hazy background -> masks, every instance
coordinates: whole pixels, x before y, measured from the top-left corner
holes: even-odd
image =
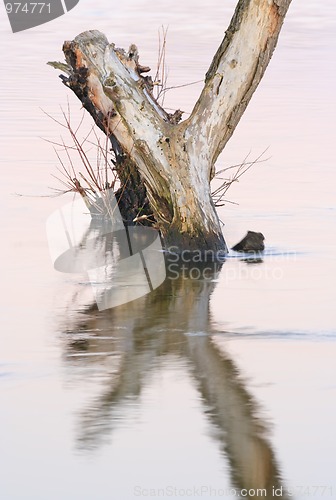
[[[82,320],[83,307],[78,305],[83,285],[52,269],[44,227],[47,217],[66,199],[30,196],[49,194],[48,186],[59,186],[51,176],[58,164],[51,145],[41,139],[57,140],[63,131],[40,110],[60,118],[60,106],[66,107],[68,99],[74,123],[82,116],[80,103],[60,82],[57,71],[45,65],[48,60],[62,60],[62,43],[87,29],[100,29],[118,46],[125,47],[134,42],[139,46],[141,63],[155,68],[159,26],[169,26],[167,49],[170,85],[180,85],[202,79],[229,23],[236,1],[230,0],[152,2],[125,0],[121,3],[83,0],[68,14],[46,25],[12,35],[4,7],[0,10],[1,50],[1,238],[0,421],[0,498],[6,500],[135,499],[134,486],[153,487],[206,485],[225,488],[234,483],[230,456],[205,409],[193,372],[180,351],[155,361],[137,396],[120,401],[111,400],[112,413],[99,404],[100,395],[111,385],[134,329],[118,315]],[[266,254],[263,263],[253,266],[232,256],[225,263],[210,298],[210,316],[206,327],[175,324],[180,340],[172,339],[171,345],[193,338],[210,338],[234,361],[245,389],[258,404],[260,418],[269,426],[269,441],[285,483],[296,488],[296,498],[311,498],[313,485],[336,488],[334,469],[335,437],[335,268],[335,93],[336,6],[333,0],[293,0],[273,59],[233,137],[218,161],[218,168],[239,163],[250,153],[252,160],[268,147],[267,162],[256,165],[229,191],[228,198],[240,205],[227,204],[219,210],[225,238],[231,247],[249,230],[262,231],[266,238]],[[168,92],[166,106],[190,112],[203,85],[199,84]],[[130,317],[156,325],[159,320],[157,309],[130,307]],[[149,340],[144,334],[145,348],[160,340],[165,319],[159,328],[154,327]],[[89,342],[84,351],[79,349],[79,340]],[[173,332],[167,320],[165,336]],[[128,368],[131,385],[137,379]],[[85,442],[86,434],[100,437]],[[330,497],[333,492],[328,489],[322,497]],[[132,344],[135,354],[140,346]]]

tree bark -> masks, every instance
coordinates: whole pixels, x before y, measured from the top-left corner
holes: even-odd
[[[69,76],[62,78],[63,82],[76,93],[97,124],[110,138],[117,160],[117,169],[122,185],[120,203],[123,216],[128,219],[133,205],[137,208],[142,205],[144,212],[153,214],[156,228],[160,230],[166,248],[174,247],[175,251],[190,250],[204,251],[211,250],[215,252],[227,250],[214,204],[211,195],[210,182],[214,175],[217,158],[232,134],[261,79],[274,51],[282,24],[291,0],[239,0],[229,27],[206,75],[204,88],[189,118],[178,124],[180,115],[178,111],[173,115],[168,114],[154,98],[150,79],[141,75],[150,69],[140,65],[137,47],[132,45],[127,53],[109,43],[105,36],[97,31],[86,31],[70,42],[65,42],[63,48],[67,64],[61,67]],[[50,63],[59,69],[60,63]]]

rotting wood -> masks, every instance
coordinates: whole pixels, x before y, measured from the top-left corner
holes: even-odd
[[[160,230],[166,248],[173,247],[180,250],[219,251],[227,250],[221,228],[211,195],[210,182],[214,175],[216,160],[234,131],[262,77],[274,51],[284,18],[292,0],[239,0],[229,27],[206,75],[204,87],[190,117],[181,122],[181,111],[169,115],[159,104],[153,96],[153,83],[149,76],[142,76],[150,69],[140,64],[138,49],[133,43],[127,52],[110,44],[105,36],[98,31],[87,31],[77,36],[73,41],[65,42],[63,48],[67,65],[60,66],[61,63],[49,63],[64,71],[68,76],[61,75],[63,83],[75,93],[101,129],[110,137],[112,148],[116,157],[116,167],[121,183],[119,201],[122,215],[127,220],[135,220],[138,209],[142,207],[141,215],[151,215],[155,227]]]

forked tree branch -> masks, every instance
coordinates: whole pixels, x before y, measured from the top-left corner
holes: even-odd
[[[291,0],[239,0],[232,21],[207,73],[204,88],[189,119],[179,123],[181,112],[170,115],[160,106],[153,94],[153,81],[141,75],[150,69],[140,65],[137,47],[132,44],[127,52],[110,44],[104,35],[97,31],[84,32],[63,46],[67,65],[52,64],[70,76],[62,78],[63,82],[74,91],[100,127],[110,138],[117,158],[118,175],[125,177],[131,167],[133,183],[131,199],[136,198],[137,183],[142,185],[142,204],[147,203],[166,244],[183,249],[226,249],[220,223],[211,195],[210,182],[214,174],[215,161],[233,132],[262,77],[273,53],[283,21]]]
[[[233,133],[264,73],[274,51],[283,22],[291,0],[240,0],[225,36],[214,57],[206,76],[205,85],[191,115],[187,120],[186,129],[186,138],[205,136],[204,146],[208,149],[209,159],[209,168],[211,169],[220,153]]]

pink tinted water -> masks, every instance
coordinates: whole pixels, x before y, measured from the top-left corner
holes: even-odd
[[[66,107],[68,98],[74,122],[81,117],[80,105],[57,78],[57,72],[44,64],[49,60],[62,60],[61,43],[87,29],[99,29],[120,47],[137,42],[143,63],[156,67],[158,27],[169,25],[167,53],[170,85],[174,86],[202,79],[232,14],[235,1],[173,2],[168,3],[126,0],[119,5],[83,0],[67,15],[37,29],[12,35],[4,9],[0,11],[1,34],[1,224],[2,246],[1,264],[0,409],[1,458],[0,497],[6,499],[130,499],[146,495],[152,487],[155,499],[160,488],[176,487],[182,499],[193,486],[208,485],[218,492],[234,486],[238,472],[230,461],[232,450],[221,446],[225,441],[206,410],[196,377],[184,355],[170,346],[165,356],[147,360],[153,342],[157,342],[164,328],[171,330],[171,317],[161,318],[157,308],[136,311],[127,319],[81,320],[78,303],[73,302],[71,277],[56,273],[51,265],[45,231],[46,217],[65,200],[16,196],[47,194],[57,162],[51,146],[40,138],[57,139],[62,131],[40,109],[60,118],[60,105]],[[180,335],[197,343],[206,335],[212,338],[219,352],[234,361],[246,392],[258,402],[260,420],[269,427],[269,442],[285,485],[293,487],[296,498],[323,498],[335,493],[334,461],[335,439],[335,286],[335,168],[334,152],[336,8],[333,1],[296,0],[289,11],[273,60],[225,152],[219,159],[218,169],[241,162],[249,153],[252,160],[267,148],[268,161],[257,165],[228,193],[228,199],[240,205],[229,204],[219,209],[227,242],[231,247],[248,230],[262,231],[266,238],[266,254],[262,264],[251,265],[231,256],[224,265],[210,299],[210,315],[205,327],[198,319],[190,328],[181,327]],[[140,366],[151,366],[136,392],[137,373],[127,368],[129,397],[111,401],[108,396],[126,352],[132,352]],[[168,92],[165,106],[190,112],[202,86],[198,84]],[[153,326],[153,337],[144,335],[144,354],[133,338],[136,325],[146,317]],[[92,340],[89,349],[80,351],[80,340]],[[204,490],[203,498],[210,498],[209,490]]]

